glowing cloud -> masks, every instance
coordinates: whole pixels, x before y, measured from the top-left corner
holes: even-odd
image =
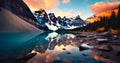
[[[99,14],[105,11],[111,10],[117,8],[118,8],[118,7],[120,4],[120,2],[99,2],[95,3],[95,4],[91,6],[92,11],[96,14]]]
[[[62,3],[69,3],[71,1],[69,0],[62,0]]]
[[[54,8],[54,9],[48,11],[48,13],[52,13],[50,12],[55,13],[56,17],[59,16],[64,17],[65,16],[71,18],[69,17],[73,17],[77,15],[82,15],[82,13],[80,12],[81,11],[77,12],[73,10],[64,11],[58,8]]]
[[[29,7],[32,11],[38,10],[38,9],[42,8],[46,10],[49,10],[53,8],[58,6],[60,1],[58,0],[24,0],[24,1]]]
[[[54,14],[57,16],[59,16],[64,17],[64,16],[68,17],[72,16],[73,12],[72,10],[66,11],[64,11],[58,8],[55,8],[53,9],[49,11],[48,10],[48,14],[50,12],[56,13]],[[53,12],[53,11],[54,11],[55,12]]]

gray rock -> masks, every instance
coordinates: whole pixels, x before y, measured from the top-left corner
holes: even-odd
[[[115,35],[110,39],[117,40],[120,38],[116,35]]]
[[[82,35],[77,35],[76,38],[83,38],[87,37],[87,36],[80,34]]]
[[[100,33],[99,36],[103,36],[108,38],[113,37],[113,34],[109,32],[102,32],[104,33]]]
[[[99,48],[98,46],[98,50],[105,51],[112,51],[113,49],[111,46],[107,45],[101,45]]]
[[[81,46],[79,46],[79,50],[82,51],[90,49],[89,48]]]
[[[98,44],[108,43],[110,41],[107,39],[102,39],[100,38],[95,40],[99,41],[98,42]]]

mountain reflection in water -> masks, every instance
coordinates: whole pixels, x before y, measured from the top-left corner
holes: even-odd
[[[92,50],[90,50],[91,46],[89,46],[84,43],[80,43],[80,39],[79,41],[76,37],[76,34],[66,33],[58,33],[54,32],[48,33],[50,32],[45,32],[41,34],[36,34],[36,36],[33,32],[33,34],[11,34],[7,35],[9,34],[4,35],[6,34],[1,34],[0,36],[0,40],[2,44],[0,44],[0,63],[99,63],[99,62],[96,58],[94,59],[92,55]],[[84,47],[88,47],[85,49],[80,47],[80,46]]]
[[[53,33],[45,33],[41,34],[39,43],[37,43],[36,47],[33,49],[31,53],[37,53],[36,56],[35,56],[26,63],[99,63],[99,61],[98,61],[93,58],[91,52],[92,54],[92,51],[88,49],[84,50],[80,50],[79,46],[82,45],[86,47],[91,47],[89,46],[88,46],[83,43],[84,44],[79,43],[79,42],[76,37],[76,34],[69,34],[71,33],[65,34],[59,34],[55,32],[51,32]]]

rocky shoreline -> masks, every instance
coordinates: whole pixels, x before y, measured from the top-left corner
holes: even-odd
[[[102,63],[119,63],[120,62],[119,57],[120,59],[120,48],[119,50],[120,46],[120,37],[116,35],[114,35],[109,32],[97,33],[87,32],[83,32],[81,33],[76,35],[76,39],[77,39],[81,40],[78,42],[83,43],[84,43],[88,45],[89,46],[91,46],[91,48],[90,48],[93,52],[93,56],[96,56],[94,57],[97,61],[98,60]],[[84,48],[79,47],[81,48],[79,49],[88,49],[86,47]]]

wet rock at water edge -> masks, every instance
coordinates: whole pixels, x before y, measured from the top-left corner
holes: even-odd
[[[82,51],[90,49],[89,48],[81,46],[79,46],[79,50]]]
[[[98,44],[108,43],[110,41],[107,39],[97,38],[99,39],[95,39],[98,41]]]
[[[110,52],[108,51],[113,51],[113,48],[111,46],[107,45],[102,45],[96,49],[99,49],[97,50],[105,51]]]
[[[28,60],[35,56],[37,53],[32,53],[24,57],[19,59],[20,60]]]

